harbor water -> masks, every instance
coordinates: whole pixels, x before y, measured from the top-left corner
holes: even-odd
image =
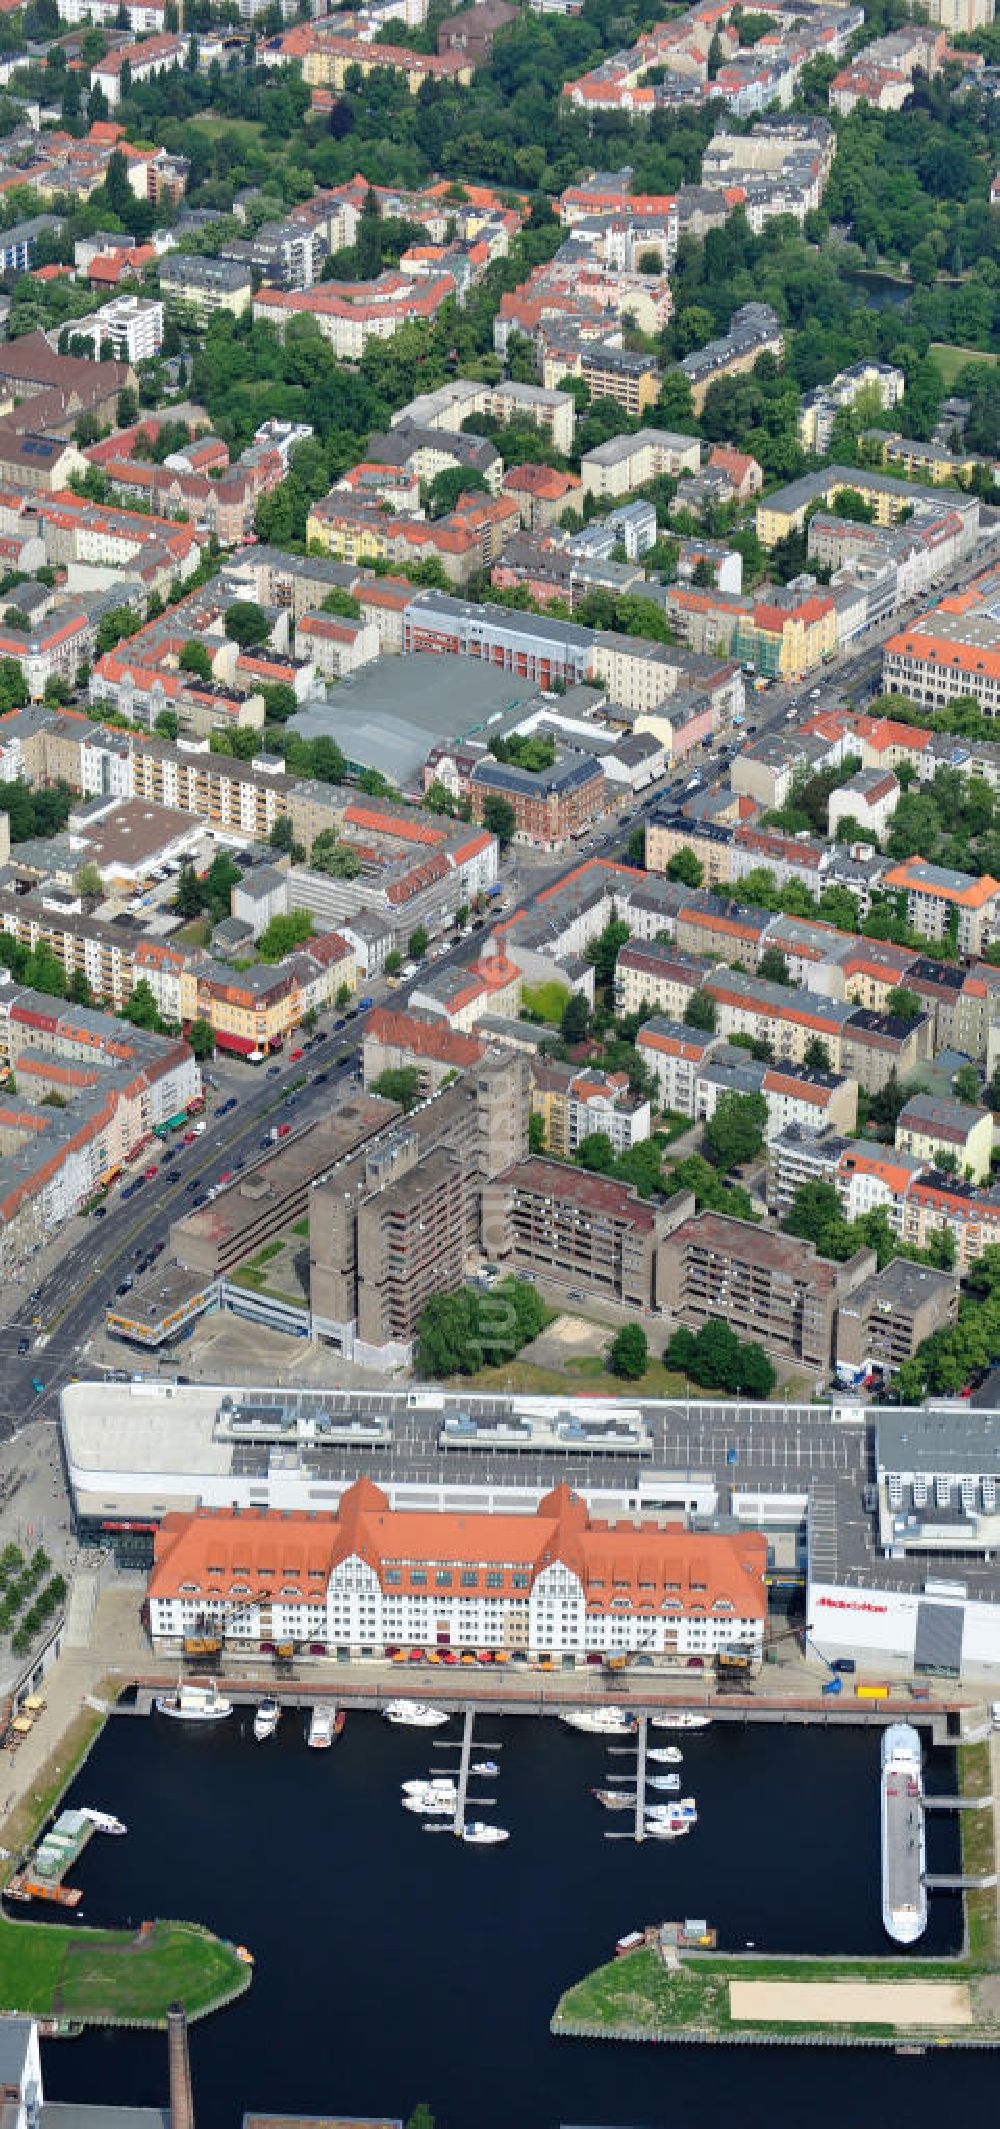
[[[441,2129],[545,2129],[564,2123],[712,2129],[737,2117],[743,2129],[771,2129],[782,2112],[817,2129],[841,2129],[845,2121],[936,2125],[957,2064],[946,2050],[915,2061],[865,2050],[671,2048],[552,2040],[547,2024],[561,1990],[612,1953],[617,1937],[652,1920],[704,1917],[718,1928],[720,1948],[866,1955],[890,1950],[880,1925],[878,1730],[719,1724],[700,1734],[651,1733],[650,1743],[682,1745],[684,1792],[697,1796],[700,1823],[686,1840],[663,1844],[604,1839],[626,1819],[601,1810],[588,1788],[629,1765],[600,1738],[574,1733],[553,1719],[478,1717],[475,1757],[497,1742],[500,1775],[472,1783],[512,1838],[502,1847],[471,1849],[400,1810],[400,1781],[457,1763],[458,1720],[439,1732],[390,1727],[373,1714],[350,1714],[343,1737],[329,1753],[306,1750],[304,1715],[286,1711],[274,1738],[254,1744],[249,1708],[216,1725],[112,1719],[66,1801],[89,1800],[126,1820],[127,1839],[92,1842],[73,1875],[84,1891],[81,1920],[94,1925],[190,1916],[254,1950],[254,1986],[234,2007],[193,2027],[191,2043],[198,2121],[209,2129],[239,2129],[244,2110],[404,2118],[424,2099]],[[156,2035],[97,2032],[44,2047],[47,2097],[163,2105],[166,2095],[166,2044]],[[934,1894],[922,1953],[944,1953],[960,1943],[960,1900]],[[960,1839],[953,1813],[928,1817],[929,1869],[957,1869]],[[962,2055],[963,2102],[993,2098],[996,2057]],[[928,1789],[953,1792],[954,1760],[946,1753],[927,1754]]]

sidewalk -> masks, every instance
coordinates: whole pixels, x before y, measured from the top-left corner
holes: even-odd
[[[66,1648],[46,1676],[40,1691],[47,1705],[33,1728],[15,1752],[7,1751],[0,1766],[0,1841],[7,1845],[7,1826],[18,1804],[41,1793],[36,1787],[55,1756],[52,1772],[59,1772],[59,1746],[90,1695],[95,1695],[102,1683],[117,1672],[131,1678],[137,1669],[146,1673],[159,1668],[150,1651],[140,1617],[141,1594],[137,1584],[119,1584],[101,1593],[91,1645],[84,1649]],[[173,1676],[173,1667],[164,1667],[164,1675]]]

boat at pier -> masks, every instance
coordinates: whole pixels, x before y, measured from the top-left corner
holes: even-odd
[[[646,1756],[647,1760],[655,1764],[668,1765],[678,1765],[682,1762],[683,1756],[681,1749],[676,1746],[647,1748]]]
[[[382,1712],[385,1720],[392,1725],[428,1728],[440,1726],[449,1720],[448,1712],[418,1700],[397,1699],[387,1702]]]
[[[680,1709],[649,1716],[650,1726],[658,1730],[699,1730],[709,1727],[712,1719],[709,1713]]]
[[[332,1703],[318,1702],[313,1706],[307,1738],[307,1745],[314,1749],[327,1749],[342,1734],[346,1721],[346,1714]]]
[[[586,1733],[611,1736],[631,1734],[637,1729],[637,1717],[628,1710],[613,1706],[569,1710],[561,1714],[560,1719],[566,1726]]]
[[[95,1830],[111,1835],[122,1836],[127,1833],[127,1826],[115,1816],[88,1806],[79,1806],[79,1810],[91,1823]]]
[[[457,1800],[458,1790],[457,1785],[451,1777],[445,1776],[426,1779],[416,1779],[404,1781],[400,1786],[404,1795],[414,1797],[431,1797],[438,1800]]]
[[[654,1791],[662,1793],[670,1793],[679,1791],[681,1779],[680,1773],[674,1772],[668,1775],[652,1776],[647,1777],[647,1787]]]
[[[490,1758],[485,1760],[472,1762],[469,1770],[471,1775],[491,1778],[499,1775],[499,1764]]]
[[[495,1845],[505,1842],[510,1838],[508,1830],[499,1826],[477,1821],[470,1821],[461,1829],[461,1839],[468,1845]]]
[[[253,1734],[256,1741],[260,1742],[265,1741],[274,1735],[280,1718],[280,1704],[274,1696],[267,1695],[263,1698],[256,1709],[253,1727]]]
[[[881,1756],[881,1818],[882,1918],[885,1931],[896,1943],[912,1944],[922,1936],[927,1926],[926,1847],[921,1745],[918,1732],[909,1724],[892,1724],[884,1731]]]
[[[686,1836],[691,1830],[692,1821],[682,1820],[663,1820],[647,1818],[644,1824],[643,1833],[645,1838],[667,1840],[673,1840]]]
[[[447,1797],[440,1794],[425,1796],[404,1796],[402,1800],[403,1808],[412,1814],[428,1817],[446,1817],[453,1820],[456,1810],[457,1796]]]
[[[174,1692],[156,1696],[154,1705],[158,1713],[179,1720],[191,1722],[212,1722],[224,1719],[232,1713],[233,1703],[219,1693],[215,1685],[201,1686],[180,1682]]]
[[[635,1791],[606,1789],[592,1787],[590,1792],[606,1810],[635,1810]]]

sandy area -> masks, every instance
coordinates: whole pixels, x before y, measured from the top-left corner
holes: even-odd
[[[951,2026],[970,2024],[973,2016],[967,1985],[942,1982],[800,1982],[743,1981],[730,1983],[730,2013],[734,2020],[749,2019],[772,2022],[859,2024]]]

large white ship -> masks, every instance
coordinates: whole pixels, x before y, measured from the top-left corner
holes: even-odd
[[[923,1935],[927,1922],[927,1895],[924,1880],[926,1855],[921,1746],[918,1732],[908,1724],[891,1724],[883,1734],[881,1765],[882,1920],[887,1934],[900,1944],[913,1944]]]

